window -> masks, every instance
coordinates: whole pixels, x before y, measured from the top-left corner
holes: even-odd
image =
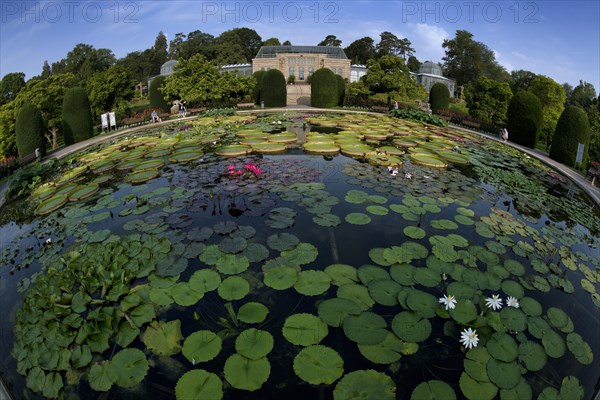
[[[293,74],[295,77],[295,68],[293,67],[289,67],[289,71],[288,76],[292,76]]]
[[[308,70],[308,72],[309,76],[313,74],[314,73],[314,69],[313,67],[309,67]]]
[[[303,67],[299,67],[299,80],[304,80],[304,69]]]
[[[338,75],[342,76],[343,74],[343,70],[342,68],[338,68]]]

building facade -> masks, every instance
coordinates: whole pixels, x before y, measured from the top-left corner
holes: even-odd
[[[442,76],[442,69],[438,64],[428,61],[420,66],[418,73],[410,73],[413,78],[419,83],[423,85],[426,89],[429,94],[432,86],[436,83],[440,83],[445,84],[448,88],[451,97],[454,97],[455,85],[455,81],[446,77]]]
[[[277,69],[281,71],[286,79],[291,75],[295,76],[296,82],[306,81],[307,78],[318,69],[323,68],[329,68],[336,74],[341,76],[345,79],[350,80],[350,61],[345,54],[342,48],[338,47],[322,46],[263,46],[252,61],[252,72],[263,70]]]

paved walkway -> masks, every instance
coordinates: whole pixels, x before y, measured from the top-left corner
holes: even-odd
[[[569,178],[588,194],[595,203],[600,207],[600,188],[593,185],[576,171],[551,159],[545,154],[540,152],[508,141],[506,144],[518,149],[523,152],[538,159],[547,165],[560,172]],[[110,133],[101,135],[72,145],[53,152],[44,158],[43,162],[52,159],[61,158],[99,143],[113,138],[136,132],[151,126],[160,126],[167,125],[174,122],[187,121],[197,118],[197,115],[188,117],[168,120],[160,123],[147,124]],[[278,108],[260,109],[237,111],[238,114],[249,114],[269,112],[286,112],[290,111],[299,112],[352,113],[383,115],[367,111],[355,110],[325,109],[302,105],[290,105],[290,106]],[[472,130],[452,125],[454,128],[465,131],[485,137],[490,140],[501,142],[498,138]]]

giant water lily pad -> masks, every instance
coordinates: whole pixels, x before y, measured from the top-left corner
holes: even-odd
[[[394,382],[387,374],[373,370],[358,370],[347,374],[339,381],[334,390],[334,400],[349,400],[353,399],[374,400],[393,400],[397,397],[395,393],[396,389]]]
[[[34,212],[38,215],[46,215],[60,208],[68,202],[68,195],[55,195],[40,203]]]
[[[153,169],[148,169],[141,171],[135,171],[129,174],[127,178],[131,183],[135,184],[147,182],[154,179],[160,175],[160,171]]]
[[[432,155],[421,153],[413,153],[410,157],[411,161],[416,164],[436,168],[445,168],[449,165],[445,161]]]
[[[231,157],[242,156],[250,153],[253,149],[249,146],[241,145],[227,145],[229,146],[224,146],[216,150],[215,154],[226,157]]]
[[[91,183],[86,185],[80,185],[72,191],[69,195],[69,201],[73,202],[85,199],[90,197],[97,193],[100,189],[98,184]]]
[[[187,337],[183,345],[182,352],[185,357],[193,364],[209,361],[216,357],[220,353],[222,344],[221,338],[211,331],[206,330],[202,330],[193,333]]]
[[[374,345],[382,342],[386,337],[388,333],[387,324],[383,318],[379,315],[371,312],[364,312],[359,315],[350,315],[345,318],[343,322],[343,328],[344,332],[349,339],[359,344]]]
[[[318,317],[314,315],[306,313],[302,313],[292,315],[286,319],[282,331],[284,336],[290,343],[303,346],[307,346],[317,344],[328,334],[328,329],[327,324]]]
[[[320,345],[316,345],[303,348],[294,359],[293,367],[296,374],[304,381],[314,385],[325,384],[331,384],[341,377],[344,371],[343,366],[343,360],[337,352],[329,347]]]
[[[258,360],[263,358],[273,349],[274,341],[272,335],[267,331],[251,328],[240,333],[236,340],[235,345],[236,351],[243,356],[252,360]]]
[[[437,380],[431,380],[424,382],[420,383],[413,391],[411,395],[411,400],[452,400],[457,398],[451,386],[444,382]]]
[[[181,331],[181,323],[179,319],[167,322],[160,322],[154,321],[147,327],[142,337],[142,340],[147,347],[154,353],[160,356],[170,356],[179,353],[181,346],[180,342],[183,338]]]
[[[227,359],[224,368],[224,373],[225,379],[235,388],[250,391],[254,391],[260,389],[267,380],[270,374],[271,369],[269,361],[265,358],[254,360],[249,359],[239,354],[234,354]]]
[[[309,153],[324,154],[335,154],[340,151],[340,147],[332,143],[318,142],[308,142],[303,145],[304,150]]]
[[[200,369],[197,369],[186,372],[177,382],[175,389],[176,400],[201,399],[205,399],[218,400],[222,399],[223,395],[222,381],[217,375]]]

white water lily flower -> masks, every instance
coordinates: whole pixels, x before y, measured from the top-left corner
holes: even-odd
[[[472,330],[469,326],[469,328],[462,331],[461,336],[460,342],[467,348],[470,349],[476,347],[478,343],[479,339],[476,333],[476,330]]]
[[[444,295],[443,297],[439,298],[439,303],[444,304],[446,310],[453,309],[455,308],[456,304],[456,298],[452,295]]]
[[[518,299],[514,297],[510,296],[509,296],[506,301],[507,302],[507,306],[517,308],[521,307],[520,306]]]
[[[408,179],[412,179],[413,175],[411,173],[407,172],[405,175],[405,178]]]
[[[50,245],[52,243],[52,239],[51,238],[47,238],[45,242],[46,245]]]
[[[494,309],[492,310],[497,310],[502,308],[503,304],[503,302],[499,295],[495,294],[490,298],[486,298],[486,303],[487,307]]]

